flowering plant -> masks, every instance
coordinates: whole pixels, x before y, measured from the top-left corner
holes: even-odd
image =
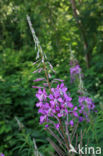
[[[70,145],[71,143],[75,143],[75,147],[77,145],[78,139],[78,128],[80,123],[83,122],[90,122],[90,116],[91,112],[95,107],[94,103],[90,97],[88,97],[83,85],[81,68],[80,67],[77,60],[72,58],[70,61],[70,72],[71,82],[73,82],[77,79],[79,80],[78,83],[78,91],[79,95],[78,97],[77,104],[73,104],[72,99],[72,98],[68,89],[63,82],[65,80],[55,79],[51,80],[50,74],[49,71],[55,72],[51,63],[47,61],[47,58],[45,54],[44,54],[34,30],[29,16],[27,16],[27,19],[32,33],[36,48],[38,49],[37,55],[36,59],[37,59],[34,65],[37,65],[37,70],[32,73],[36,74],[34,73],[39,73],[39,74],[44,71],[45,79],[44,77],[34,80],[35,83],[39,81],[44,81],[41,86],[36,86],[38,85],[33,86],[33,88],[37,88],[38,90],[36,94],[38,101],[35,106],[38,107],[38,112],[40,115],[40,124],[45,124],[45,128],[56,140],[59,144],[59,146],[56,145],[54,141],[49,138],[48,140],[52,145],[58,154],[59,155],[63,155],[65,156],[65,154],[69,155]],[[80,143],[82,143],[83,137],[82,128],[80,134]]]

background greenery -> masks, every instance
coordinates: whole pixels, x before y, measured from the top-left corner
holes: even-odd
[[[49,61],[51,62],[57,72],[56,77],[67,80],[65,81],[72,93],[74,92],[74,88],[70,83],[69,70],[70,48],[71,48],[78,60],[83,70],[84,75],[84,79],[85,85],[89,93],[93,96],[98,111],[98,115],[96,119],[94,124],[95,134],[90,132],[89,138],[92,138],[92,143],[95,143],[95,136],[97,136],[98,145],[103,147],[103,112],[102,114],[103,106],[103,36],[103,19],[102,21],[103,13],[103,0],[76,0],[76,6],[79,13],[78,20],[80,20],[85,33],[86,41],[88,45],[86,51],[84,48],[84,42],[81,29],[78,25],[72,11],[72,6],[69,0],[34,0],[30,1],[24,0],[4,0],[0,2],[0,152],[3,152],[7,156],[32,156],[34,148],[33,142],[33,138],[35,138],[39,149],[44,156],[48,156],[50,155],[49,151],[53,151],[52,147],[49,145],[47,139],[46,141],[47,134],[41,125],[39,125],[39,116],[37,112],[37,108],[35,106],[36,101],[35,94],[35,89],[32,89],[33,81],[36,77],[31,73],[35,70],[33,66],[33,62],[35,61],[36,51],[35,51],[31,33],[27,23],[26,17],[27,13],[30,16],[37,35],[41,43],[41,45],[47,56]],[[18,127],[18,124],[15,118],[16,116],[18,119],[24,126],[22,130]],[[91,125],[87,128],[93,131]],[[88,61],[86,57],[86,56],[88,56]]]

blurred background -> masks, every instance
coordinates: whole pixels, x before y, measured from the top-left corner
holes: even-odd
[[[2,0],[0,3],[0,152],[2,152],[7,156],[32,156],[34,148],[33,142],[33,138],[35,138],[39,149],[44,156],[50,156],[49,151],[53,151],[51,146],[45,138],[49,135],[44,130],[43,126],[39,125],[39,117],[35,104],[37,100],[35,96],[36,90],[31,88],[34,84],[33,80],[37,78],[32,72],[36,69],[33,65],[33,62],[35,62],[36,54],[35,46],[32,37],[27,21],[26,17],[27,13],[31,18],[32,23],[36,33],[39,39],[44,52],[45,52],[51,64],[53,65],[56,72],[56,78],[64,79],[66,83],[65,83],[72,92],[74,87],[70,84],[69,67],[70,53],[71,49],[75,56],[78,60],[83,72],[84,76],[84,82],[85,86],[90,94],[94,97],[97,107],[101,110],[103,110],[103,40],[103,0],[76,0],[76,5],[74,9],[72,3],[68,0],[34,0],[30,1],[26,0]]]

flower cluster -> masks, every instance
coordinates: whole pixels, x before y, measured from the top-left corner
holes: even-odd
[[[57,129],[58,128],[60,127],[59,122],[61,117],[64,118],[67,116],[69,116],[69,120],[68,124],[72,125],[72,127],[74,122],[73,119],[75,117],[79,118],[78,117],[78,113],[77,110],[78,110],[76,106],[74,107],[71,101],[72,101],[72,99],[68,93],[67,94],[67,89],[64,85],[64,83],[61,83],[59,86],[58,84],[56,88],[51,88],[51,92],[48,96],[44,88],[43,90],[39,89],[36,95],[36,97],[37,97],[39,101],[36,105],[38,108],[39,106],[39,111],[37,112],[41,113],[40,120],[40,122],[41,124],[45,122],[47,123],[51,123],[51,118],[57,119],[58,123],[55,125]],[[48,126],[47,124],[46,126]]]
[[[90,111],[94,109],[95,107],[95,106],[91,98],[83,96],[82,97],[80,96],[78,100],[79,102],[79,103],[78,107],[73,105],[71,101],[72,101],[72,98],[71,98],[69,93],[67,93],[67,87],[65,87],[64,83],[61,83],[59,86],[58,84],[56,88],[51,88],[51,93],[48,95],[44,87],[42,90],[40,87],[36,95],[39,101],[36,105],[40,109],[37,111],[41,114],[40,119],[40,124],[45,123],[47,124],[46,127],[48,127],[48,124],[53,123],[53,122],[56,118],[57,122],[54,122],[54,126],[55,124],[56,128],[59,128],[60,124],[60,119],[66,119],[67,116],[69,118],[68,123],[69,125],[73,126],[74,124],[74,120],[75,118],[79,120],[80,122],[85,120],[88,121],[89,121],[89,117]]]
[[[79,113],[83,115],[83,117],[80,117],[80,121],[85,120],[85,117],[88,122],[89,120],[89,115],[91,110],[94,110],[95,106],[91,98],[84,96],[81,97],[81,95],[78,100],[80,109],[79,112]]]
[[[77,74],[78,75],[79,75],[81,71],[81,69],[79,65],[75,65],[75,66],[70,68],[70,69],[71,82],[73,82],[75,79]]]

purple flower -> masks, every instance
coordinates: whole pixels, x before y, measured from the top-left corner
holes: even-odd
[[[40,116],[40,121],[41,125],[46,119],[46,116]]]
[[[78,102],[79,100],[79,105],[83,111],[86,107],[88,110],[91,110],[95,108],[95,106],[91,98],[83,96],[81,97],[79,97]]]
[[[81,74],[81,69],[79,65],[75,65],[75,66],[70,68],[70,69],[71,82],[73,82],[75,80],[76,76],[76,75]]]
[[[79,122],[85,121],[83,120],[89,121],[88,114],[91,113],[89,112],[95,108],[94,104],[91,98],[83,96],[82,97],[80,96],[78,100],[79,101],[79,105],[78,107],[73,105],[72,102],[72,98],[71,98],[69,93],[67,91],[67,87],[63,84],[65,83],[61,83],[59,86],[58,84],[56,88],[51,88],[51,92],[53,93],[47,94],[45,88],[41,89],[38,89],[38,93],[37,91],[36,96],[38,98],[39,102],[36,103],[36,106],[39,107],[38,113],[40,113],[41,114],[40,119],[40,124],[45,123],[48,125],[52,123],[51,121],[53,121],[55,124],[55,120],[58,121],[60,120],[60,118],[66,119],[68,116],[68,124],[72,126],[74,125],[74,120],[75,118],[79,120]],[[60,125],[58,124],[54,126],[58,129]],[[73,117],[73,120],[72,119]]]
[[[36,107],[41,107],[43,105],[42,102],[38,102],[37,104],[36,102]]]
[[[79,118],[79,122],[82,122],[84,119],[81,115]]]
[[[46,80],[43,78],[39,78],[32,81],[36,82]]]
[[[58,89],[61,95],[66,93],[67,89],[68,88],[64,86],[64,83],[59,84],[61,85],[57,85],[57,91]]]
[[[45,124],[45,128],[48,128],[49,127],[48,123],[46,126]]]
[[[44,69],[41,68],[32,72],[35,74],[35,73],[39,73]]]
[[[79,113],[83,115],[84,117],[85,115],[86,120],[89,121],[88,116],[90,113],[90,111],[94,109],[95,107],[95,106],[91,98],[84,96],[80,96],[78,100],[79,102],[79,109],[80,107]],[[81,122],[82,118],[79,118],[79,119]],[[84,119],[85,118],[83,118],[83,119]]]
[[[78,112],[78,109],[76,105],[73,109],[74,110],[70,110],[69,113],[75,117],[78,118],[79,116],[77,110]]]
[[[71,75],[75,74],[79,74],[81,70],[80,66],[78,65],[75,66],[70,68],[70,73]]]
[[[57,124],[55,124],[56,129],[59,129],[60,126],[59,123]]]
[[[74,121],[72,120],[68,123],[72,126],[74,125]]]
[[[69,108],[73,108],[73,104],[70,102],[68,102],[67,105]]]
[[[78,113],[75,111],[73,111],[73,115],[76,117],[78,117]]]
[[[4,154],[2,153],[0,153],[0,156],[4,156]]]
[[[47,96],[47,94],[44,87],[43,91],[42,92],[41,88],[40,90],[39,88],[37,95],[36,93],[36,97],[40,100],[38,101],[43,101],[43,99],[46,100]]]
[[[56,88],[51,88],[52,93],[48,94],[50,95],[47,94],[45,89],[39,89],[37,93],[36,94],[37,99],[38,97],[39,102],[36,103],[36,106],[39,107],[38,113],[40,113],[41,114],[40,119],[40,124],[44,123],[48,123],[46,124],[48,125],[52,119],[55,120],[55,116],[59,121],[59,118],[65,118],[67,114],[68,114],[73,117],[73,116],[77,118],[78,118],[78,116],[77,107],[74,107],[71,101],[72,101],[72,97],[71,99],[70,94],[67,93],[67,87],[65,87],[64,83],[61,83],[59,86],[58,84]],[[59,124],[58,125],[57,123],[56,128],[59,128]],[[70,125],[73,125],[72,121],[71,120]]]
[[[61,113],[58,113],[58,116],[59,118],[63,116],[63,112],[59,112]]]
[[[43,84],[46,88],[48,85],[47,83],[43,83]]]

